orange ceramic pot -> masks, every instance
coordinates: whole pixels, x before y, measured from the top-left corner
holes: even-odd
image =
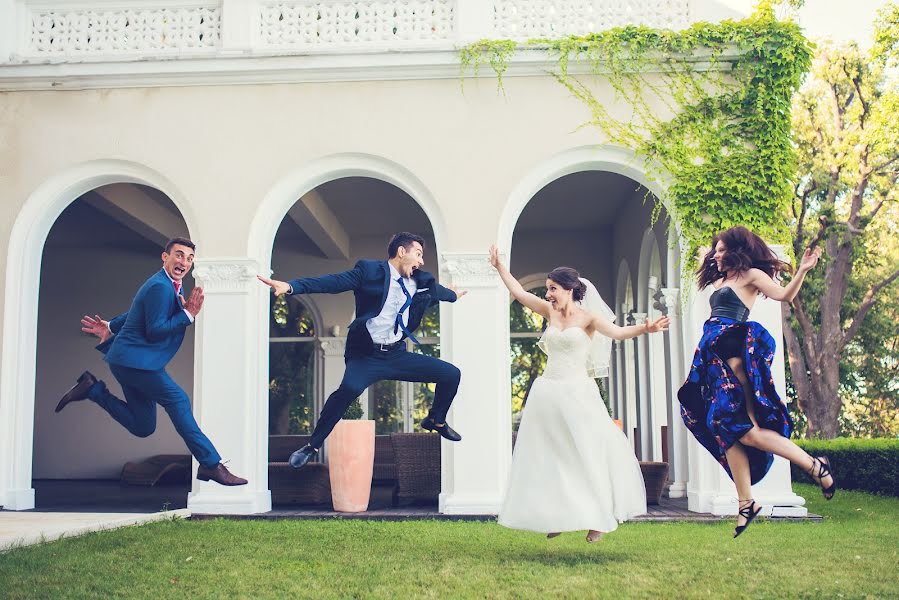
[[[333,509],[339,512],[361,512],[367,510],[370,497],[373,469],[375,433],[375,422],[371,420],[340,420],[327,439],[327,450]]]
[[[623,425],[621,420],[619,419],[614,419],[613,421],[619,429],[623,431]]]

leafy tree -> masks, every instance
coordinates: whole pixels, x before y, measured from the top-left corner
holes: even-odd
[[[896,185],[899,174],[899,90],[889,68],[897,64],[899,31],[899,6],[892,2],[879,13],[874,46],[868,53],[851,44],[841,47],[820,45],[810,78],[793,102],[793,129],[798,161],[793,200],[793,254],[800,257],[805,247],[820,244],[825,248],[823,264],[809,274],[806,285],[791,305],[783,305],[784,330],[792,384],[810,436],[833,438],[841,433],[841,414],[847,432],[885,434],[896,431],[897,387],[897,318],[899,307],[895,282],[899,275],[899,214]],[[845,396],[858,400],[843,412]]]

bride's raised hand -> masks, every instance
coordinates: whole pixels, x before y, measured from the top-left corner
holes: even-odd
[[[647,333],[653,333],[657,332],[666,331],[670,323],[669,317],[664,316],[650,323],[648,320],[646,323],[646,329]]]
[[[494,244],[489,248],[490,256],[490,263],[494,268],[499,269],[502,264],[499,254],[499,248]]]

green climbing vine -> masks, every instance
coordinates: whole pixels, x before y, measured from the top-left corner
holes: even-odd
[[[771,2],[762,2],[751,16],[743,20],[696,24],[678,32],[630,26],[582,36],[531,40],[522,44],[507,40],[482,40],[460,50],[462,76],[488,63],[498,77],[498,86],[503,90],[502,76],[516,50],[545,51],[555,79],[591,110],[591,119],[583,125],[597,127],[611,142],[630,148],[650,166],[648,176],[663,184],[664,200],[690,246],[690,257],[718,231],[736,224],[747,226],[772,243],[789,243],[787,219],[795,161],[790,129],[791,98],[811,64],[811,46],[794,22],[777,20]],[[627,99],[632,111],[626,120],[614,115],[594,96],[591,86],[599,79],[609,82],[619,99]]]

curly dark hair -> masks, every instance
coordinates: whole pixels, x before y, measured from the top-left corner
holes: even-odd
[[[573,300],[577,302],[581,301],[585,296],[587,289],[585,284],[581,281],[578,271],[572,268],[563,266],[553,269],[546,277],[558,284],[566,290],[571,290],[573,293]]]
[[[704,257],[696,273],[698,288],[703,289],[719,279],[725,277],[727,273],[743,273],[752,268],[758,268],[772,278],[782,273],[791,273],[792,269],[789,264],[780,260],[764,241],[759,236],[742,226],[736,226],[721,232],[713,237],[710,250]],[[724,244],[726,251],[722,260],[723,271],[719,271],[714,259],[715,249],[719,241]]]

